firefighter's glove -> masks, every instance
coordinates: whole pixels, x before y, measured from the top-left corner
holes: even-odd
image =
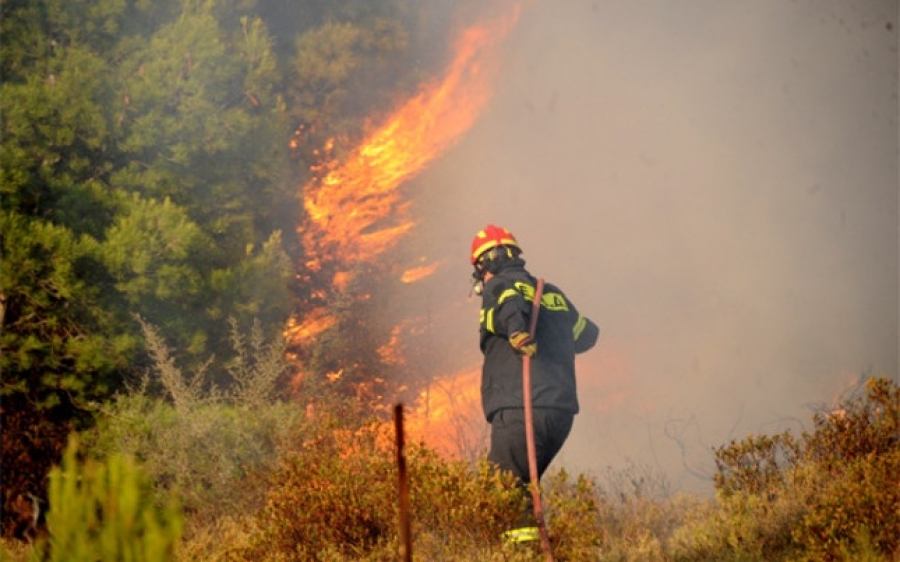
[[[534,357],[537,351],[537,344],[527,332],[517,332],[509,336],[509,341],[512,347],[520,354],[530,357]]]

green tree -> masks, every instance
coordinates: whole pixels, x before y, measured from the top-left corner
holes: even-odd
[[[174,23],[159,28],[146,42],[127,35],[109,49],[110,61],[98,56],[94,44],[77,42],[95,31],[130,27],[119,20],[138,13],[113,0],[89,11],[95,16],[76,18],[65,3],[46,1],[33,6],[14,6],[3,22],[8,29],[19,16],[23,27],[47,36],[43,41],[12,34],[20,48],[43,48],[43,58],[26,54],[11,57],[20,65],[30,62],[30,72],[16,65],[2,88],[4,121],[2,202],[10,217],[21,216],[44,222],[84,246],[75,278],[105,312],[100,314],[111,333],[137,334],[131,315],[136,312],[175,334],[172,339],[198,362],[228,347],[226,319],[233,315],[248,325],[254,315],[269,314],[274,331],[290,310],[286,289],[289,262],[279,247],[284,216],[271,210],[294,206],[296,197],[285,178],[283,108],[274,92],[274,65],[265,28],[259,20],[244,19],[232,34],[220,29],[212,15],[213,1],[194,8],[189,2]],[[7,335],[27,339],[32,330],[47,327],[25,321],[43,318],[21,310],[25,285],[16,283],[2,287]],[[22,269],[15,260],[26,258],[21,250],[4,257],[9,271]],[[33,260],[55,261],[46,248]],[[269,279],[266,292],[260,291],[260,279]],[[81,331],[90,333],[100,327],[86,324]],[[78,294],[61,293],[61,299],[80,298]]]
[[[224,2],[183,2],[181,11],[172,11],[173,3],[41,0],[4,3],[3,82],[0,86],[2,125],[0,187],[0,252],[0,363],[4,409],[3,464],[6,473],[29,475],[18,488],[4,485],[4,504],[29,494],[42,496],[43,475],[61,451],[60,443],[39,442],[28,436],[60,434],[50,428],[69,427],[114,390],[139,363],[141,343],[135,313],[160,326],[189,361],[197,365],[215,354],[220,366],[229,361],[228,318],[247,326],[259,316],[269,332],[279,331],[289,312],[290,262],[282,250],[280,228],[297,200],[286,176],[284,109],[275,89],[277,75],[266,28],[259,19],[243,18],[234,29],[223,29],[211,14]],[[4,530],[11,528],[4,508]]]
[[[3,118],[0,145],[0,329],[0,369],[3,375],[0,397],[3,401],[3,530],[6,535],[17,526],[10,516],[10,505],[25,498],[42,496],[43,478],[50,466],[57,461],[67,432],[80,420],[77,413],[94,400],[105,395],[115,383],[115,373],[124,367],[136,340],[126,332],[115,330],[108,312],[99,307],[101,288],[89,280],[97,265],[94,258],[107,206],[102,197],[102,176],[107,165],[102,157],[109,130],[103,111],[110,95],[109,65],[94,52],[111,36],[103,30],[114,29],[120,2],[107,1],[80,12],[74,2],[4,2],[0,106]],[[78,42],[80,37],[87,37],[93,44]]]
[[[4,412],[3,461],[5,472],[30,475],[22,490],[4,486],[4,506],[17,494],[37,494],[47,468],[60,455],[59,428],[78,427],[96,403],[105,400],[132,372],[149,364],[135,314],[158,327],[184,366],[191,370],[215,358],[208,368],[216,380],[235,357],[229,345],[229,320],[245,331],[259,318],[268,338],[283,329],[295,296],[314,289],[299,286],[292,269],[303,253],[293,229],[302,216],[297,163],[289,160],[289,140],[299,124],[315,121],[322,137],[359,130],[373,107],[388,107],[396,90],[415,76],[409,28],[419,15],[409,0],[374,3],[356,0],[334,2],[258,0],[6,0],[0,20],[0,110],[2,114],[0,145],[0,363]],[[55,436],[53,443],[28,439],[36,435]],[[268,31],[276,25],[278,44]]]
[[[162,28],[121,63],[123,83],[116,130],[120,164],[110,175],[110,184],[155,201],[169,200],[170,209],[180,208],[186,216],[178,220],[194,222],[205,239],[176,247],[183,271],[168,284],[183,288],[168,295],[135,286],[129,296],[130,306],[148,299],[137,311],[163,330],[177,348],[188,351],[199,362],[212,352],[227,358],[227,318],[236,316],[246,325],[253,315],[268,312],[267,325],[277,328],[290,312],[285,290],[260,293],[254,284],[262,277],[288,283],[287,257],[279,254],[280,231],[287,216],[275,210],[297,207],[294,189],[285,178],[286,137],[283,125],[283,105],[275,91],[275,66],[266,31],[260,20],[242,19],[240,29],[231,34],[221,29],[212,12],[213,2],[197,7],[187,7],[178,19]],[[171,315],[171,306],[186,314]]]
[[[342,0],[328,3],[293,3],[263,2],[259,9],[270,18],[276,36],[282,37],[276,47],[281,56],[287,108],[296,132],[294,140],[295,156],[307,165],[316,163],[317,153],[328,139],[345,140],[359,135],[372,115],[392,110],[401,92],[412,90],[424,73],[417,61],[421,54],[413,40],[415,24],[422,18],[425,8],[407,0],[393,0],[375,3],[357,0]],[[303,22],[298,31],[285,34],[279,32],[286,22]]]
[[[13,519],[9,506],[30,496],[41,497],[46,472],[57,460],[68,431],[86,419],[78,412],[86,412],[93,402],[104,399],[117,384],[117,376],[127,365],[127,359],[137,343],[134,334],[113,330],[109,313],[100,307],[99,287],[88,282],[89,272],[96,264],[92,257],[98,242],[87,235],[76,236],[70,229],[37,218],[14,214],[0,210],[0,250],[2,257],[0,268],[0,303],[3,307],[3,323],[0,335],[0,371],[3,375],[0,393],[3,409],[2,457],[4,475],[3,502],[3,533],[13,533],[19,523]]]

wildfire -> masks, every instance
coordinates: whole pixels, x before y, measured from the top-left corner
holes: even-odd
[[[359,301],[370,297],[354,292],[359,286],[353,274],[358,264],[374,264],[416,226],[417,220],[411,216],[411,203],[400,188],[453,145],[474,123],[491,97],[492,64],[495,50],[518,20],[521,5],[515,2],[510,13],[486,23],[477,24],[463,30],[454,42],[452,60],[440,78],[423,84],[415,95],[398,105],[395,111],[370,131],[361,143],[341,159],[332,157],[335,141],[329,141],[318,154],[323,162],[312,167],[313,176],[303,188],[306,219],[297,229],[307,257],[305,278],[329,286],[316,288],[304,304],[303,319],[292,319],[285,333],[292,349],[308,349],[320,343],[322,333],[337,325],[338,320],[329,314],[329,307],[337,296],[346,296]],[[469,437],[460,424],[459,408],[467,409],[477,402],[477,371],[452,376],[423,393],[425,415],[416,417],[419,434],[455,435],[445,443],[447,449]],[[413,331],[411,327],[423,322],[405,321],[394,327],[388,340],[374,350],[381,363],[392,368],[404,365],[406,360],[400,350],[403,337]],[[413,283],[432,275],[443,264],[422,258],[419,265],[407,268],[399,278],[402,283]],[[332,383],[347,377],[339,365],[326,376]],[[437,430],[440,424],[454,426],[450,432]],[[455,402],[445,408],[437,403]],[[295,384],[302,379],[299,372],[294,379]]]
[[[470,128],[486,104],[491,94],[490,75],[486,70],[493,53],[492,48],[503,39],[518,18],[519,10],[517,6],[513,13],[486,25],[476,25],[462,32],[455,44],[453,60],[442,79],[422,86],[419,93],[404,103],[360,144],[343,163],[332,160],[314,168],[315,175],[304,188],[304,204],[309,218],[299,230],[307,255],[312,256],[306,266],[315,272],[327,259],[340,259],[345,266],[358,261],[371,261],[394,246],[415,224],[409,213],[410,202],[404,199],[398,188],[446,150]]]

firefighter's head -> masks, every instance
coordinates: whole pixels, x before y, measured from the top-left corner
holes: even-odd
[[[483,280],[486,272],[494,274],[504,265],[511,260],[516,258],[523,252],[512,233],[504,228],[490,224],[475,235],[471,249],[470,260],[474,268],[473,277],[478,281]]]

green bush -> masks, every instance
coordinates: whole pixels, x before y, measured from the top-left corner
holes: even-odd
[[[85,436],[91,454],[101,457],[114,453],[133,455],[151,478],[160,501],[176,488],[186,513],[190,515],[191,527],[213,524],[216,518],[239,516],[262,506],[262,483],[255,479],[256,472],[275,462],[281,442],[289,430],[301,423],[302,411],[297,404],[277,400],[276,381],[284,369],[283,347],[264,343],[257,328],[246,341],[233,332],[236,357],[230,368],[233,384],[230,390],[221,390],[210,384],[202,369],[188,377],[177,367],[166,346],[151,327],[144,325],[144,331],[154,363],[153,376],[146,376],[141,384],[101,408],[95,429]]]
[[[222,402],[199,405],[186,412],[179,412],[170,404],[158,399],[133,395],[121,397],[106,410],[98,431],[93,434],[92,454],[99,455],[115,452],[132,455],[138,458],[153,481],[159,496],[164,497],[170,490],[178,489],[186,511],[196,520],[210,519],[218,516],[238,514],[261,502],[261,494],[254,478],[257,471],[275,461],[279,439],[289,425],[296,422],[299,415],[296,405],[277,404],[255,411]]]
[[[800,550],[791,537],[791,530],[802,517],[806,509],[806,501],[800,488],[786,486],[780,495],[769,497],[752,494],[719,494],[715,500],[699,504],[687,512],[684,525],[673,532],[669,542],[668,550],[673,560],[686,562],[703,561],[765,561],[788,560]]]
[[[113,455],[101,462],[90,459],[80,463],[77,459],[77,440],[73,439],[66,451],[61,468],[55,468],[50,472],[49,497],[50,507],[47,516],[49,538],[36,549],[33,557],[53,561],[80,562],[93,562],[100,560],[145,561],[167,561],[172,559],[181,534],[183,519],[177,499],[173,494],[165,507],[158,507],[153,500],[150,481],[129,456]]]

